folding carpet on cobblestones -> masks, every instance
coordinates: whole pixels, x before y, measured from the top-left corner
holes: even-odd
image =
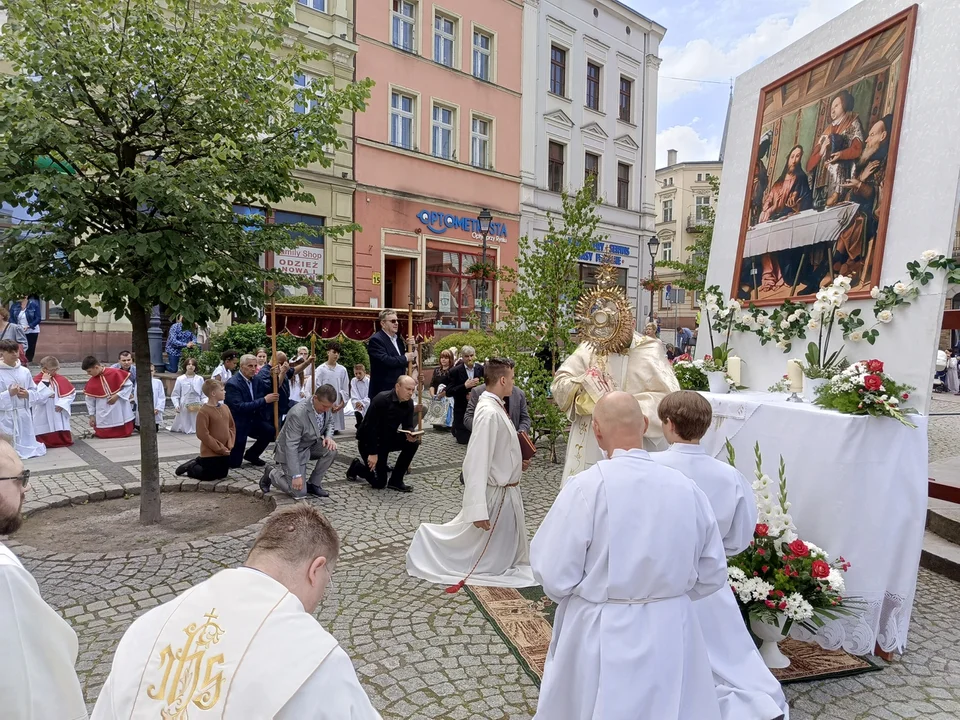
[[[488,619],[534,681],[540,683],[550,640],[556,607],[539,586],[520,589],[474,586],[465,587],[484,616]],[[883,669],[866,658],[854,656],[842,651],[827,651],[815,645],[788,638],[781,645],[781,649],[792,661],[788,668],[772,671],[782,683],[803,682],[848,676]]]

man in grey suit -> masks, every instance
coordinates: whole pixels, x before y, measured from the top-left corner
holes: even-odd
[[[529,432],[531,428],[531,420],[528,412],[525,394],[515,385],[510,396],[504,399],[504,405],[517,432]],[[467,408],[464,417],[464,426],[472,432],[473,420],[477,402],[486,388],[483,384],[472,389],[469,395]]]
[[[338,396],[337,390],[330,384],[320,386],[311,398],[300,402],[288,411],[275,447],[275,465],[266,467],[259,486],[264,493],[269,492],[272,484],[295,499],[302,499],[308,494],[318,497],[328,497],[329,493],[322,488],[321,481],[333,463],[337,453],[337,446],[333,439],[334,426],[331,409]],[[316,460],[316,465],[305,484],[304,477],[310,460]]]

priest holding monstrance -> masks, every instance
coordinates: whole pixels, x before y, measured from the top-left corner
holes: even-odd
[[[675,375],[666,357],[664,346],[658,339],[644,336],[636,332],[633,311],[623,289],[615,283],[615,269],[606,257],[597,274],[598,286],[582,295],[577,307],[578,329],[581,342],[575,352],[565,360],[556,373],[552,386],[552,394],[561,410],[567,414],[572,423],[568,439],[562,485],[570,477],[587,469],[601,459],[602,455],[591,428],[593,410],[600,398],[610,392],[621,390],[633,395],[650,424],[644,439],[644,450],[664,450],[666,446],[656,409],[664,396],[680,389]]]

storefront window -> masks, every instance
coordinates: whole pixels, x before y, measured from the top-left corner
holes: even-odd
[[[476,254],[434,249],[428,249],[426,259],[426,308],[439,311],[434,326],[439,329],[468,329],[479,326],[480,307],[480,280],[472,276],[468,271],[471,266],[481,261],[480,255]],[[487,312],[495,305],[495,287],[493,282],[486,280]],[[487,262],[491,265],[494,261],[492,255],[488,254]]]

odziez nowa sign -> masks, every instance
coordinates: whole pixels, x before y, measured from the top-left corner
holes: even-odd
[[[284,272],[311,278],[317,278],[323,276],[324,272],[323,253],[323,248],[312,246],[303,246],[295,248],[288,249],[275,255],[275,268]]]
[[[433,233],[439,235],[445,234],[449,230],[455,229],[470,233],[473,239],[482,240],[482,236],[478,219],[474,217],[462,217],[437,211],[431,211],[424,209],[417,214],[417,219]],[[487,240],[504,243],[507,241],[507,229],[504,223],[491,221]]]

